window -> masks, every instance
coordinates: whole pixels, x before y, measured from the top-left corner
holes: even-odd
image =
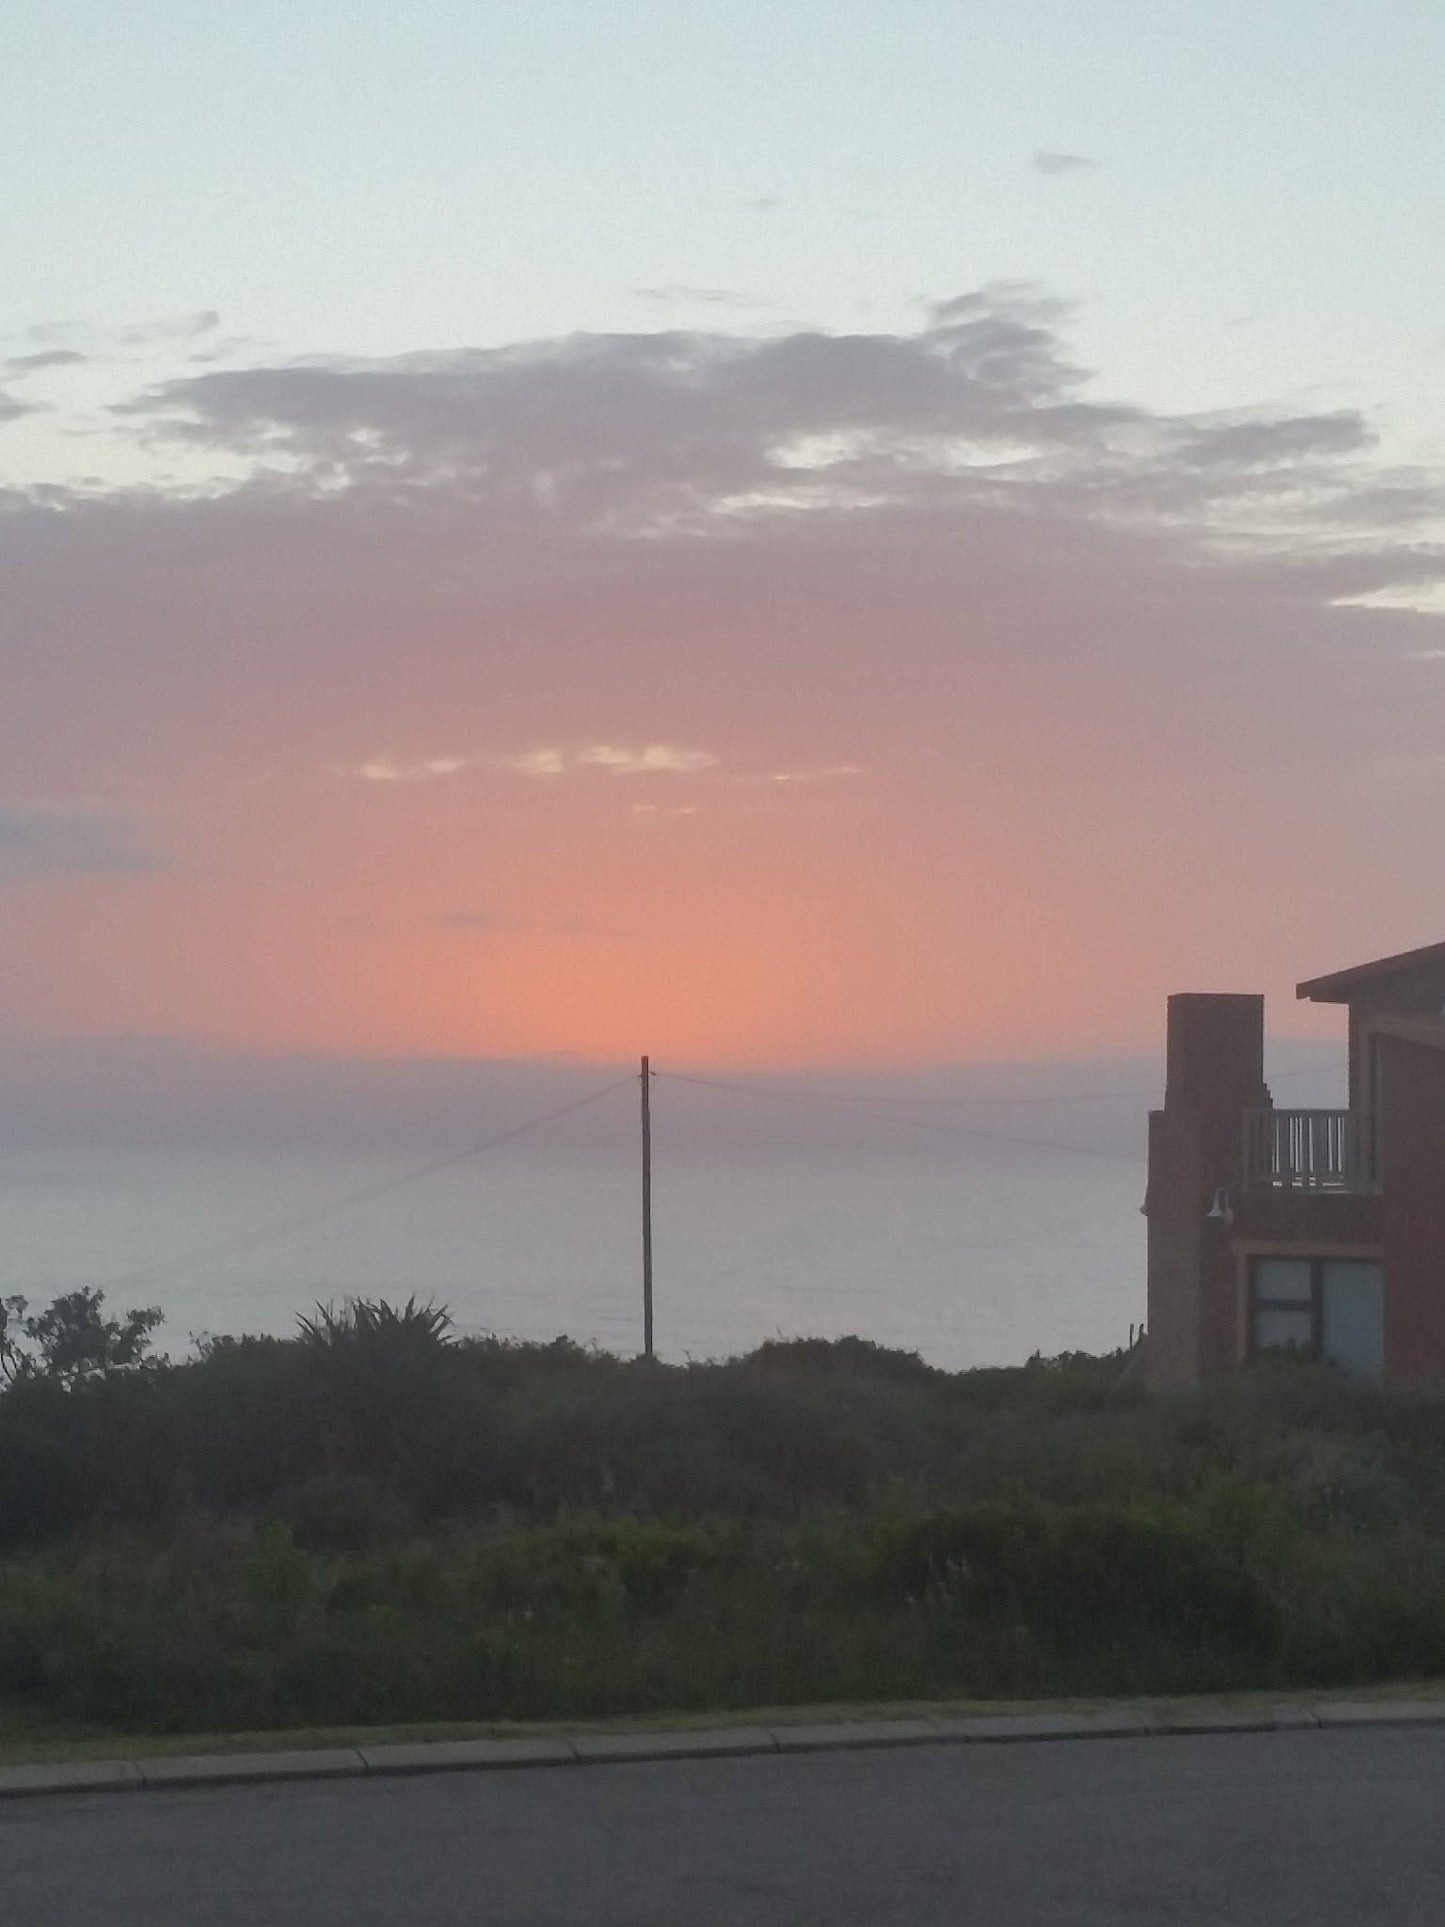
[[[1380,1264],[1370,1260],[1303,1257],[1255,1257],[1251,1266],[1250,1354],[1282,1349],[1295,1350],[1326,1359],[1355,1376],[1379,1377],[1383,1368],[1383,1282]]]
[[[1257,1258],[1253,1266],[1252,1352],[1289,1348],[1319,1354],[1319,1324],[1313,1260],[1295,1258]]]

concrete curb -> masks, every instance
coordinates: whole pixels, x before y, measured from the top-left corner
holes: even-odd
[[[932,1745],[989,1745],[1114,1738],[1161,1738],[1215,1734],[1445,1725],[1445,1700],[1283,1704],[1247,1710],[1221,1707],[984,1715],[608,1734],[553,1738],[379,1744],[357,1748],[63,1763],[0,1768],[0,1801],[28,1797],[412,1774],[747,1757]]]

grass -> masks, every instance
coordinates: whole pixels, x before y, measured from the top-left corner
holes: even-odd
[[[1013,1699],[1305,1684],[1304,1661],[1277,1638],[1278,1606],[1262,1580],[1189,1520],[1141,1508],[1049,1507],[1018,1499],[944,1509],[897,1501],[794,1521],[612,1519],[591,1515],[438,1531],[351,1552],[305,1550],[285,1524],[190,1521],[163,1542],[131,1533],[92,1537],[0,1564],[0,1617],[11,1702],[107,1730],[187,1731],[334,1727],[462,1718],[481,1723],[639,1716],[781,1704]],[[1353,1557],[1331,1587],[1313,1584],[1310,1626],[1337,1669],[1341,1631],[1381,1608],[1379,1584],[1357,1599],[1362,1563]]]

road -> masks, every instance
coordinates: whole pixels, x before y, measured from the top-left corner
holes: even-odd
[[[1234,1927],[1438,1927],[1445,1915],[1445,1732],[1362,1730],[931,1748],[35,1799],[0,1807],[0,1917],[7,1927],[300,1927],[773,1927],[1104,1927]]]

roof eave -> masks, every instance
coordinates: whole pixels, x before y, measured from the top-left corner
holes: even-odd
[[[1437,964],[1445,968],[1445,943],[1437,943],[1372,961],[1358,966],[1301,982],[1296,987],[1296,999],[1330,1003],[1348,1002],[1352,993],[1367,985],[1395,975]]]

